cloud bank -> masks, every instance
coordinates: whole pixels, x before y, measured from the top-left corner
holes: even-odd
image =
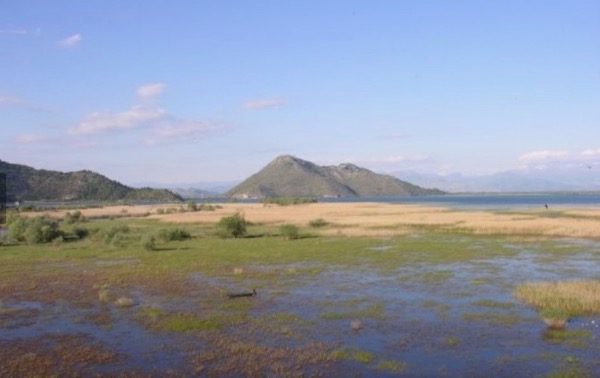
[[[149,83],[136,88],[138,103],[123,111],[118,112],[102,111],[93,112],[86,115],[81,122],[67,131],[70,136],[89,136],[89,135],[122,132],[126,130],[137,129],[143,130],[146,134],[145,145],[155,145],[178,141],[190,141],[201,137],[219,133],[232,129],[232,126],[220,122],[192,120],[183,119],[170,113],[166,110],[157,106],[155,102],[165,90],[167,84],[161,83]]]

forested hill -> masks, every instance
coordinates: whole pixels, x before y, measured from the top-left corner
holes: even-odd
[[[440,190],[423,188],[387,175],[378,174],[366,169],[350,164],[343,164],[336,166],[320,166],[293,156],[286,155],[278,157],[261,170],[228,192],[226,196],[239,198],[300,196],[305,197],[375,197],[414,196],[446,194]]]
[[[181,201],[181,197],[168,190],[147,188],[136,189],[125,185],[94,172],[86,170],[74,172],[62,172],[39,169],[17,164],[13,164],[0,160],[0,173],[5,173],[7,180],[7,201],[69,201],[73,200],[84,201],[88,200],[105,201],[132,200]]]

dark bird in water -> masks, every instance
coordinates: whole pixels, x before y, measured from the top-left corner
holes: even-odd
[[[226,295],[231,299],[243,297],[249,297],[256,296],[257,294],[256,289],[252,289],[254,290],[252,292],[236,293],[230,293]]]
[[[544,205],[546,209],[548,209],[548,205],[546,204]]]

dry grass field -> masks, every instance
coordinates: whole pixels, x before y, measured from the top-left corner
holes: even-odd
[[[600,209],[594,207],[541,209],[523,209],[512,211],[469,210],[421,205],[374,203],[363,203],[319,203],[290,206],[266,205],[258,203],[232,203],[222,204],[214,211],[182,212],[167,214],[157,214],[158,209],[166,209],[174,205],[124,206],[115,206],[81,210],[86,217],[127,216],[134,217],[148,215],[152,218],[171,223],[216,223],[223,217],[239,212],[243,213],[247,220],[254,223],[269,225],[294,224],[301,227],[316,219],[322,219],[329,223],[327,227],[317,229],[320,234],[338,234],[346,236],[389,236],[406,234],[419,229],[427,228],[486,235],[542,236],[586,238],[600,238]],[[63,217],[66,211],[57,211],[50,214],[56,217]]]

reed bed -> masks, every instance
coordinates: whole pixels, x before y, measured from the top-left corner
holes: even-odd
[[[532,236],[553,237],[570,237],[600,239],[600,208],[557,209],[551,212],[543,210],[523,210],[507,212],[499,212],[471,209],[453,209],[437,206],[410,204],[366,203],[315,203],[290,206],[265,205],[257,203],[233,203],[223,204],[213,211],[204,211],[164,214],[158,214],[157,210],[165,206],[157,205],[133,206],[117,206],[80,210],[86,218],[117,216],[125,214],[132,217],[148,215],[163,222],[183,224],[215,224],[222,218],[239,212],[243,213],[249,222],[271,226],[279,226],[288,223],[310,228],[310,223],[316,219],[323,219],[328,225],[318,228],[312,228],[311,232],[322,235],[332,235],[336,234],[360,237],[404,235],[426,229],[431,229],[482,235]],[[50,216],[64,217],[65,211],[50,212]]]
[[[527,304],[537,309],[542,317],[549,325],[561,329],[569,318],[577,316],[585,316],[600,315],[600,281],[596,280],[575,280],[573,281],[559,281],[545,282],[525,283],[518,286],[514,293],[515,297]]]

